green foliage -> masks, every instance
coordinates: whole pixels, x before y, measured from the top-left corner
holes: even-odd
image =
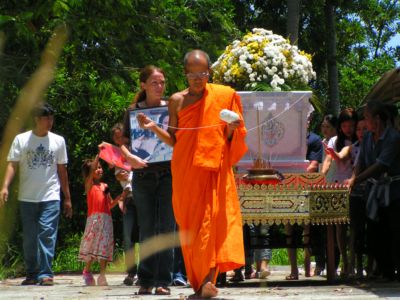
[[[394,59],[386,55],[377,58],[360,61],[356,54],[352,56],[349,56],[348,62],[340,67],[340,91],[341,107],[344,108],[349,107],[358,108],[364,98],[368,93],[372,86],[377,82],[384,72],[395,67]]]
[[[1,257],[2,262],[0,265],[0,279],[11,278],[21,276],[24,272],[24,267],[23,256],[21,250],[21,245],[17,243],[10,242],[10,241],[2,237],[0,242],[2,243],[2,248],[4,248]]]
[[[83,271],[84,263],[78,260],[79,250],[82,234],[83,233],[72,233],[67,236],[64,240],[62,247],[57,247],[56,254],[55,258],[53,262],[53,269],[54,273],[69,272],[79,273]],[[114,249],[114,254],[113,263],[110,263],[107,269],[108,271],[112,271],[125,272],[125,264],[118,264],[118,262],[123,262],[123,249],[117,243]],[[99,264],[95,262],[92,266],[92,272],[99,272]]]
[[[270,263],[270,265],[290,265],[290,263],[288,257],[287,249],[281,248],[279,249],[272,249],[272,257]],[[304,250],[302,249],[297,249],[296,253],[298,266],[300,266],[304,264]]]
[[[15,191],[18,185],[18,180],[15,180],[9,189],[10,193],[10,196],[6,205],[0,208],[0,279],[19,276],[23,273],[24,269],[22,247],[22,235],[21,233],[22,229],[19,222],[19,212],[18,208],[19,202],[16,198],[16,194]]]
[[[83,269],[85,263],[78,261],[79,250],[82,233],[75,233],[67,236],[64,240],[63,247],[57,247],[56,254],[53,263],[53,270],[55,273],[62,272],[81,272]]]
[[[364,25],[363,27],[365,31],[366,39],[369,48],[373,58],[377,58],[382,55],[384,55],[387,50],[387,45],[391,38],[399,32],[400,26],[398,22],[398,17],[400,14],[400,5],[397,0],[360,0],[360,5],[363,9],[358,10],[360,20]]]

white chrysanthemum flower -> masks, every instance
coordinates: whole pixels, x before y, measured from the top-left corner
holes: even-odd
[[[258,83],[265,83],[270,85],[273,90],[281,90],[281,86],[285,85],[286,90],[294,82],[297,86],[300,82],[307,86],[309,80],[315,79],[316,75],[312,68],[312,64],[310,60],[311,56],[299,50],[297,46],[292,45],[281,36],[262,28],[254,28],[251,33],[246,34],[241,41],[237,40],[233,41],[231,45],[227,46],[224,52],[212,66],[214,73],[214,81],[224,83],[233,84],[240,88],[255,88]]]

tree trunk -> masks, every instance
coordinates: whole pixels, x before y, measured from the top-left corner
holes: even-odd
[[[287,0],[288,13],[287,20],[287,35],[292,45],[297,45],[298,43],[299,26],[300,10],[300,4],[301,0]]]
[[[338,86],[338,79],[337,56],[336,41],[335,18],[335,8],[333,4],[333,0],[326,0],[325,6],[326,22],[326,36],[327,58],[328,82],[328,112],[332,113],[337,115],[340,110],[339,95]]]

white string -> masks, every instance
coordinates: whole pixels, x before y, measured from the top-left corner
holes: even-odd
[[[209,125],[205,126],[195,127],[190,128],[192,127],[179,128],[181,127],[168,126],[168,128],[170,128],[180,130],[193,130],[209,128],[223,126],[225,126],[225,124],[223,123],[219,124]],[[158,125],[162,125],[163,124],[155,123]],[[165,126],[164,124],[163,126]]]
[[[249,132],[256,129],[273,120],[278,118],[287,111],[288,111],[305,97],[305,95],[301,97],[293,103],[287,108],[286,108],[272,118],[265,121],[256,126],[246,130]],[[216,124],[204,126],[196,127],[189,127],[185,128],[170,126],[168,125],[167,127],[172,129],[183,130],[195,130],[209,128],[217,127],[221,126],[225,126],[225,122],[220,124]],[[166,125],[164,125],[160,123],[154,123],[163,128]]]

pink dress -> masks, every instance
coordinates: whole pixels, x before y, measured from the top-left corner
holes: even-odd
[[[105,193],[104,192],[107,184],[101,183],[92,186],[87,195],[88,215],[84,234],[81,241],[80,249],[78,259],[87,262],[91,260],[106,260],[111,262],[113,258],[113,246],[114,242],[113,237],[113,224],[109,204]]]

